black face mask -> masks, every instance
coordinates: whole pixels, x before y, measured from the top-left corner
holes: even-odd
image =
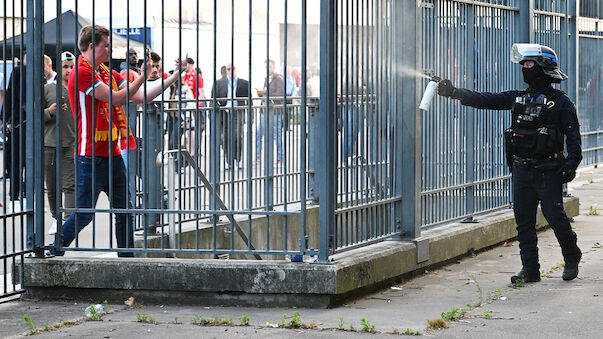
[[[524,82],[530,85],[533,85],[543,74],[538,66],[534,65],[533,67],[529,68],[524,67],[522,70]]]

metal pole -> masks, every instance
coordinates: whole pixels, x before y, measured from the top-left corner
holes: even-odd
[[[334,37],[336,28],[335,13],[335,0],[321,1],[321,14],[320,43],[322,51],[320,55],[320,108],[319,119],[320,123],[319,144],[320,144],[317,171],[321,188],[319,195],[320,206],[319,211],[319,234],[320,238],[319,257],[320,262],[328,262],[328,255],[334,244],[334,234],[336,199],[336,155],[335,151],[336,143],[336,122],[335,61],[335,41]]]
[[[396,42],[400,47],[395,48],[398,71],[396,73],[396,97],[400,99],[396,101],[396,115],[402,118],[397,120],[398,140],[400,146],[396,150],[398,159],[401,159],[401,166],[397,166],[396,172],[397,180],[396,194],[404,197],[395,210],[396,222],[401,224],[402,235],[406,238],[414,239],[420,237],[421,229],[421,167],[422,145],[422,112],[417,108],[421,97],[421,80],[414,75],[408,75],[400,70],[407,69],[417,69],[420,64],[422,50],[420,46],[421,36],[421,8],[417,7],[415,2],[409,1],[396,1],[395,6],[395,13],[405,13],[405,20],[396,20]]]

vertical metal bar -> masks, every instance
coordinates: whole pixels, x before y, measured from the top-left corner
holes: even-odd
[[[421,82],[415,75],[409,75],[400,76],[402,69],[416,69],[422,57],[422,50],[419,45],[422,31],[421,26],[421,12],[413,2],[403,1],[396,3],[396,13],[406,13],[407,19],[396,21],[397,37],[397,42],[405,48],[397,48],[397,64],[399,68],[397,73],[396,82],[397,93],[396,113],[399,118],[397,128],[400,133],[398,156],[402,163],[401,170],[397,171],[399,186],[396,193],[402,196],[404,201],[399,208],[396,208],[396,219],[401,220],[403,236],[407,238],[419,238],[421,233],[421,180],[422,132],[421,126],[422,122],[422,113],[417,109],[420,98]]]
[[[247,116],[247,201],[247,207],[250,211],[253,207],[253,200],[252,169],[252,115],[253,113],[252,108],[253,104],[252,99],[252,42],[252,22],[253,14],[252,16],[253,0],[249,0],[249,35],[248,66],[249,70],[248,89]],[[252,228],[252,217],[250,213],[247,218],[248,232],[247,250],[251,250]],[[257,121],[259,127],[259,116]]]
[[[30,55],[30,71],[26,73],[26,119],[33,123],[34,117],[34,110],[38,108],[39,103],[36,104],[35,95],[40,94],[42,68],[40,66],[43,56],[42,50],[36,50],[39,44],[35,29],[37,25],[37,12],[35,8],[37,4],[35,0],[27,0],[27,31],[31,33],[26,36],[26,47]],[[35,216],[28,214],[26,219],[27,235],[27,248],[34,251],[39,244],[39,240],[34,222]],[[33,178],[34,155],[31,146],[26,146],[26,178]],[[27,180],[26,189],[26,193],[33,192],[35,184],[33,180]],[[26,130],[27,139],[34,140],[34,130],[30,128]],[[12,176],[11,180],[20,180],[21,175],[16,175],[14,170],[10,172]],[[29,195],[29,204],[33,203],[33,196]],[[23,14],[21,14],[21,22],[23,22]],[[24,207],[29,210],[29,205]],[[21,50],[23,50],[23,44],[21,44]],[[15,166],[11,163],[13,170]],[[21,153],[25,150],[20,149]],[[15,126],[14,120],[12,126]],[[18,142],[22,145],[19,139]]]
[[[519,2],[519,41],[522,42],[530,43],[534,42],[534,0],[523,0]]]
[[[328,262],[328,255],[333,246],[333,228],[335,221],[336,195],[335,186],[336,182],[335,145],[335,129],[336,125],[335,116],[336,109],[335,104],[335,79],[334,75],[335,65],[335,46],[334,35],[336,28],[334,18],[335,14],[333,1],[322,1],[321,6],[321,14],[320,44],[323,51],[320,57],[320,79],[321,83],[320,112],[320,144],[318,172],[322,188],[319,193],[320,206],[319,211],[320,238],[319,257],[320,262]]]
[[[306,146],[307,136],[306,132],[307,106],[307,50],[307,28],[306,15],[307,5],[306,0],[302,0],[301,11],[302,22],[301,33],[301,42],[302,46],[301,63],[302,72],[301,89],[301,107],[300,120],[301,126],[300,139],[301,137],[300,154],[301,159],[300,162],[300,194],[301,206],[300,243],[300,251],[305,252],[307,248],[306,237],[306,163],[307,159],[306,152]]]
[[[216,195],[219,188],[215,185],[219,179],[219,170],[220,166],[219,161],[219,139],[218,135],[219,131],[217,126],[217,115],[218,113],[216,96],[212,95],[213,102],[212,107],[210,127],[210,164],[210,181],[213,189],[213,193],[210,198],[210,209],[214,212],[217,208],[217,204]],[[213,83],[216,84],[216,64],[217,42],[217,0],[214,0],[213,7],[214,14],[213,19],[214,23],[213,28],[214,37],[213,52]],[[219,216],[212,214],[212,249],[215,251],[217,247],[217,235],[216,233],[217,223]]]
[[[273,189],[274,185],[273,170],[274,169],[273,158],[274,129],[273,124],[274,115],[270,111],[270,82],[269,78],[270,56],[269,50],[270,40],[270,36],[269,32],[270,26],[270,0],[267,0],[266,7],[266,61],[266,91],[265,95],[266,99],[265,104],[265,130],[264,134],[265,148],[265,165],[264,169],[266,178],[264,190],[265,193],[266,211],[272,210],[273,206]],[[265,226],[266,242],[266,250],[270,249],[269,227],[270,217],[266,216]],[[274,107],[273,111],[278,108]]]
[[[113,200],[113,176],[114,178],[113,169],[113,145],[110,136],[109,139],[109,148],[108,167],[109,165],[108,176],[109,192],[107,192],[109,197],[109,207],[112,211],[114,207]],[[113,29],[112,2],[114,0],[109,0],[109,50],[109,65],[112,65]],[[112,111],[113,107],[113,93],[112,82],[114,81],[113,76],[113,72],[110,72],[109,79],[109,106]],[[109,212],[109,248],[113,248],[113,220],[112,216],[113,212]],[[113,126],[113,114],[109,114],[109,126]],[[146,0],[145,1],[146,6]]]
[[[284,134],[281,138],[283,144],[282,149],[282,157],[280,165],[282,165],[282,182],[283,206],[285,213],[287,210],[287,166],[287,154],[288,156],[287,147],[288,146],[287,139],[287,126],[289,126],[289,120],[287,102],[287,86],[286,86],[288,78],[287,70],[288,34],[288,0],[284,0],[284,69],[285,83],[283,97],[283,110],[281,120],[281,124],[278,131],[279,134]],[[287,244],[288,236],[288,219],[286,215],[284,215],[283,236],[283,248],[286,252],[288,248]]]
[[[466,155],[465,182],[469,183],[474,181],[475,166],[474,131],[474,124],[475,120],[474,115],[474,109],[471,107],[466,107],[465,121],[466,137],[465,153]],[[474,25],[475,5],[467,5],[467,21],[466,25],[467,29],[466,41],[468,41],[465,51],[467,57],[471,57],[475,61],[475,50],[474,46],[475,36]],[[474,212],[474,203],[475,185],[467,186],[466,192],[465,211],[465,215],[472,215]],[[465,70],[466,74],[466,79],[475,79],[474,71],[476,67],[470,66]],[[475,81],[470,80],[466,82],[467,89],[475,90]],[[470,216],[468,221],[473,220]],[[491,30],[495,30],[493,26]]]
[[[567,59],[567,66],[568,78],[567,83],[568,95],[574,103],[578,103],[579,99],[579,78],[580,74],[579,69],[579,57],[580,39],[578,35],[579,32],[577,27],[580,4],[580,0],[567,0],[568,6],[566,19],[567,31],[568,32],[567,39],[568,50]]]
[[[56,172],[54,173],[56,186],[55,189],[57,193],[55,202],[49,201],[49,204],[55,203],[58,218],[57,223],[57,228],[62,227],[63,219],[62,191],[63,193],[62,184],[62,152],[63,146],[61,141],[62,129],[62,114],[56,114],[56,149],[55,156]],[[62,77],[62,62],[61,58],[62,48],[62,0],[56,0],[56,30],[57,42],[57,46],[55,55],[56,65],[56,81],[55,102],[58,107],[62,107],[61,97],[63,92]],[[65,100],[69,100],[68,96]]]

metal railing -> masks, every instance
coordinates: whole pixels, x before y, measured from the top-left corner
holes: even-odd
[[[2,181],[2,260],[6,273],[19,257],[34,250],[40,257],[45,250],[186,255],[272,257],[317,254],[323,263],[334,253],[394,237],[414,240],[424,229],[459,220],[471,221],[479,214],[510,206],[510,179],[503,153],[502,131],[509,125],[509,112],[471,109],[451,100],[436,99],[430,111],[420,111],[417,107],[429,74],[451,79],[456,86],[481,92],[523,88],[519,70],[507,58],[512,43],[534,41],[554,48],[569,79],[560,86],[576,102],[583,140],[583,166],[599,164],[603,156],[601,34],[601,1],[445,0],[408,1],[396,0],[305,0],[230,2],[183,1],[166,7],[164,1],[129,0],[125,2],[76,1],[72,9],[57,1],[56,19],[45,20],[40,0],[27,0],[25,8],[4,7],[3,86],[25,108],[19,116],[3,110],[3,154],[11,154],[12,164],[2,163],[8,171]],[[107,159],[109,167],[124,164],[126,191],[110,183],[97,206],[68,206],[60,193],[52,203],[59,213],[94,214],[90,225],[75,240],[74,247],[60,246],[61,230],[54,237],[45,233],[52,221],[44,210],[44,123],[40,98],[45,97],[43,50],[52,58],[55,70],[61,63],[61,53],[67,49],[79,58],[76,38],[86,21],[109,28],[109,67],[116,70],[123,61],[128,79],[134,68],[143,75],[149,69],[147,47],[162,56],[156,83],[166,83],[173,58],[190,56],[200,70],[193,79],[176,77],[177,98],[148,96],[155,85],[147,81],[137,93],[128,91],[124,108],[138,148]],[[136,232],[136,246],[117,247],[114,217],[134,218],[127,231]],[[30,50],[27,77],[11,83],[8,71],[24,59],[23,45]],[[115,170],[99,177],[100,166],[92,165],[92,186],[121,177]],[[55,153],[57,191],[65,187],[61,146]],[[69,30],[71,39],[48,44],[43,35],[51,30],[59,37]],[[76,137],[80,132],[82,99],[74,101]],[[18,136],[9,132],[25,117],[29,128]],[[227,79],[234,66],[245,86],[239,87]],[[129,47],[136,49],[143,63],[127,62]],[[26,194],[9,196],[11,187],[23,181]],[[75,161],[75,182],[81,179],[80,161]],[[50,102],[62,105],[62,95],[58,90]],[[23,207],[20,211],[8,208],[16,198]],[[125,194],[125,206],[117,207],[115,198]],[[95,86],[82,98],[98,97]],[[81,69],[75,68],[74,84],[77,89]],[[282,82],[263,90],[265,80]],[[57,136],[65,134],[59,115]],[[121,100],[111,91],[108,104]],[[24,144],[21,150],[9,152],[7,147]],[[167,166],[156,167],[157,154]],[[306,15],[309,11],[320,12],[320,18]],[[174,71],[180,72],[190,67],[180,64]],[[62,83],[62,72],[57,73],[56,82]],[[308,211],[318,205],[318,214]],[[10,293],[5,282],[3,295]]]

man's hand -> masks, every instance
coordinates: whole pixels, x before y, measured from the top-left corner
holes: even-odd
[[[451,97],[453,95],[455,88],[450,80],[446,79],[442,80],[438,83],[438,94],[441,96],[447,97]]]
[[[567,167],[568,166],[564,166],[558,170],[558,173],[561,175],[562,183],[567,183],[571,181],[575,178],[576,174],[576,173],[575,169]]]
[[[49,108],[49,112],[51,115],[55,115],[57,110],[57,106],[56,103],[53,103]]]
[[[147,58],[146,67],[146,70],[144,66],[143,64],[142,67],[142,71],[145,72],[145,70],[147,71],[146,72],[144,76],[144,79],[148,79],[152,72],[152,60],[150,56],[150,54]]]
[[[264,96],[264,95],[266,91],[264,90],[260,90],[256,88],[255,89],[257,92],[258,96],[262,96],[260,97]]]

